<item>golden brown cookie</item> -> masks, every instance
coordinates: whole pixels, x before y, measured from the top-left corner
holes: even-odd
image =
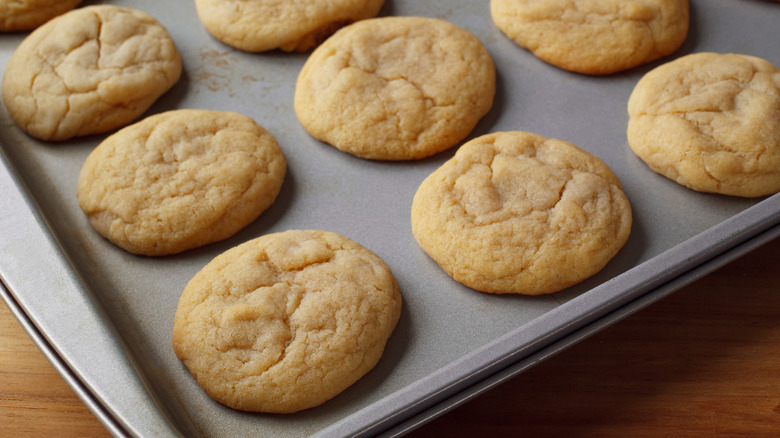
[[[500,30],[519,45],[546,62],[569,71],[597,75],[615,73],[669,55],[679,48],[686,38],[689,25],[689,9],[688,0],[491,0],[490,4],[493,21]]]
[[[286,171],[285,159],[274,138],[250,118],[237,113],[200,110],[176,110],[155,115],[120,130],[103,141],[88,157],[80,173],[77,190],[79,204],[94,228],[104,237],[128,251],[136,254],[156,256],[176,253],[227,238],[254,220],[273,203],[280,190]]]
[[[536,295],[555,292],[575,284],[600,271],[627,241],[632,221],[631,207],[616,176],[600,159],[570,143],[525,132],[500,132],[479,137],[461,146],[455,155],[423,181],[413,199],[411,221],[413,233],[422,249],[458,282],[482,292]]]
[[[161,24],[144,12],[110,5],[102,5],[77,9],[57,17],[36,29],[22,42],[9,60],[2,80],[2,97],[11,117],[31,136],[44,140],[65,140],[73,137],[106,132],[130,123],[148,109],[154,101],[176,83],[181,73],[181,59],[172,39]]]
[[[49,20],[74,8],[82,1],[80,0],[0,0],[0,32],[24,31],[33,29],[41,25]]]
[[[290,413],[317,406],[334,397],[363,376],[378,362],[400,315],[402,302],[398,286],[389,268],[377,255],[351,240],[333,232],[296,230],[262,236],[225,252],[206,265],[187,285],[179,301],[175,317],[172,341],[174,350],[207,393],[217,401],[237,410],[276,413]]]
[[[684,186],[699,191],[746,197],[764,196],[780,191],[780,71],[767,61],[756,57],[736,54],[698,53],[683,57],[662,65],[647,73],[636,85],[628,102],[629,121],[627,135],[630,148],[655,171]]]
[[[348,153],[365,158],[383,160],[408,160],[426,157],[454,146],[469,134],[477,123],[491,108],[495,91],[495,72],[492,58],[480,41],[470,33],[450,23],[432,18],[410,17],[385,17],[361,21],[340,30],[314,51],[305,64],[298,78],[294,100],[296,114],[304,127],[312,136]]]
[[[244,51],[257,52],[279,49],[286,51],[304,52],[314,48],[339,28],[356,21],[376,16],[385,0],[302,0],[290,1],[268,0],[194,0],[200,20],[208,32],[224,43]]]

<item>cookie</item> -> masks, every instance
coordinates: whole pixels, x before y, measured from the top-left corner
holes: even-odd
[[[174,351],[209,395],[220,403],[237,410],[273,413],[291,413],[320,405],[340,393],[372,369],[381,357],[386,343],[399,319],[402,301],[398,286],[389,267],[375,254],[354,241],[333,232],[310,230],[294,230],[259,237],[227,251],[208,263],[187,285],[179,301],[175,317],[172,340]]]
[[[628,69],[666,56],[677,50],[686,39],[689,26],[689,0],[491,0],[490,5],[492,18],[497,27],[518,45],[532,52],[535,56],[548,63],[569,71],[595,75],[609,74]]]
[[[238,49],[250,52],[257,52],[279,49],[284,51],[305,52],[314,48],[339,28],[356,21],[376,16],[385,0],[300,0],[294,1],[260,0],[195,0],[196,9],[201,22],[208,32],[222,42]]]
[[[55,17],[71,10],[79,4],[82,0],[0,0],[0,32],[24,31],[33,29]]]
[[[470,33],[450,23],[432,18],[412,17],[384,17],[361,21],[344,28],[315,49],[304,65],[298,77],[294,98],[295,111],[304,128],[314,137],[358,157],[381,160],[408,160],[422,158],[452,147],[468,135],[479,121],[491,108],[495,91],[495,72],[492,58],[480,41]]]
[[[181,70],[181,58],[172,40],[162,25],[146,13],[116,6],[103,5],[80,8],[61,15],[40,26],[23,40],[8,62],[2,81],[2,96],[9,113],[18,125],[30,135],[39,139],[58,141],[86,135],[106,132],[130,123],[143,113],[180,78]]]
[[[722,54],[705,52],[682,57],[651,70],[638,81],[628,101],[629,118],[627,136],[631,149],[654,171],[684,186],[697,191],[744,197],[758,197],[780,192],[780,71],[766,60],[751,56],[736,54]]]
[[[201,110],[176,110],[155,115],[122,129],[105,139],[87,158],[80,172],[77,189],[78,202],[93,227],[108,240],[134,254],[154,256],[173,254],[227,238],[254,220],[274,202],[280,190],[286,171],[285,159],[275,139],[264,129],[248,117],[237,113]]]
[[[600,159],[570,143],[525,132],[514,131],[494,133],[476,138],[461,146],[455,155],[425,179],[414,196],[411,215],[412,231],[420,246],[448,274],[460,283],[482,292],[535,295],[555,292],[573,285],[598,272],[618,253],[630,234],[632,216],[630,204],[617,177]]]

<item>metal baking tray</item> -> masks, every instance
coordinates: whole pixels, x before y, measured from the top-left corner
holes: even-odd
[[[183,56],[184,77],[147,114],[183,107],[236,111],[251,116],[274,135],[285,153],[289,171],[277,202],[257,220],[228,240],[173,256],[153,258],[130,255],[96,235],[78,207],[75,192],[78,173],[88,153],[106,136],[93,136],[60,143],[39,142],[25,135],[0,107],[0,280],[0,293],[37,344],[112,434],[144,437],[193,436],[357,436],[401,434],[682,286],[688,281],[780,234],[780,196],[746,199],[693,192],[654,173],[629,150],[625,137],[628,97],[638,79],[650,69],[677,56],[702,51],[731,52],[760,56],[780,66],[780,4],[766,1],[691,0],[691,28],[685,45],[671,57],[618,74],[597,78],[566,72],[544,63],[503,36],[491,22],[487,0],[388,0],[379,15],[416,15],[446,19],[476,34],[494,57],[499,81],[493,108],[470,136],[505,130],[524,130],[572,142],[598,156],[617,173],[632,204],[635,222],[627,245],[598,275],[559,293],[536,297],[486,295],[455,283],[419,249],[410,231],[410,202],[421,180],[453,155],[456,148],[416,162],[378,162],[355,158],[311,138],[299,124],[291,107],[295,80],[307,54],[239,52],[216,41],[200,25],[192,1],[110,1],[146,11],[165,24]],[[305,227],[334,231],[356,240],[382,257],[397,277],[405,301],[402,316],[378,366],[346,391],[319,407],[291,415],[250,414],[231,410],[210,399],[176,358],[170,344],[173,317],[180,294],[188,280],[213,257],[231,247],[265,233]],[[2,69],[25,34],[0,34],[0,64]]]

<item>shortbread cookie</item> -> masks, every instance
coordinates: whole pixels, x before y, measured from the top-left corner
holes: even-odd
[[[696,53],[662,65],[649,72],[636,85],[628,102],[629,120],[627,134],[629,144],[633,151],[655,171],[684,186],[699,191],[746,197],[764,196],[780,191],[780,70],[765,60],[751,56],[734,54]]]
[[[631,207],[615,174],[598,158],[568,142],[524,132],[500,132],[479,137],[461,146],[453,158],[446,162],[423,181],[413,199],[411,221],[413,233],[422,249],[458,282],[482,292],[536,295],[555,292],[575,284],[600,271],[627,241],[632,221]]]
[[[154,115],[123,129],[108,137],[88,156],[79,176],[77,191],[79,204],[94,228],[103,236],[120,247],[135,254],[155,256],[176,253],[227,238],[254,220],[273,203],[280,190],[286,171],[285,159],[274,138],[250,118],[237,113],[200,110],[177,110]]]
[[[689,25],[689,9],[688,0],[490,0],[491,14],[497,27],[520,46],[529,50],[536,56],[546,62],[569,71],[597,75],[614,73],[661,58],[676,51],[686,39]]]
[[[172,40],[162,25],[146,13],[116,6],[103,5],[77,9],[55,18],[33,31],[19,46],[9,61],[2,80],[2,96],[11,117],[31,136],[44,140],[64,140],[77,136],[106,132],[130,123],[148,109],[154,101],[176,83],[181,73],[181,58]]]
[[[305,52],[315,47],[340,28],[353,22],[376,16],[385,0],[302,0],[290,1],[268,0],[195,0],[196,9],[200,19],[207,31],[220,41],[244,51],[257,52],[279,49],[286,51]]]
[[[33,29],[55,17],[71,10],[79,4],[82,0],[0,0],[0,32],[24,31]]]
[[[377,255],[353,241],[333,232],[294,230],[260,237],[229,250],[212,260],[189,282],[180,298],[174,321],[172,341],[174,350],[207,393],[222,404],[238,410],[274,413],[290,413],[317,406],[332,398],[354,383],[376,365],[399,318],[402,302],[398,286],[390,269]]]
[[[312,136],[348,153],[364,158],[384,160],[405,160],[422,158],[452,147],[468,135],[477,123],[491,108],[495,91],[495,71],[491,56],[476,37],[455,25],[436,19],[416,17],[385,17],[361,21],[339,31],[314,51],[305,64],[298,78],[294,100],[296,114],[305,128]]]

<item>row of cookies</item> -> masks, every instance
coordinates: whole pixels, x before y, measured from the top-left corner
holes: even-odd
[[[257,218],[277,197],[286,173],[286,160],[275,138],[251,118],[234,112],[187,109],[154,114],[129,125],[180,78],[182,61],[171,38],[161,24],[144,12],[112,6],[91,6],[71,11],[41,25],[20,44],[6,67],[3,84],[3,99],[14,121],[31,136],[52,142],[122,128],[105,138],[87,157],[79,175],[77,194],[79,205],[97,232],[116,245],[134,254],[153,256],[173,254],[227,238]],[[179,300],[172,337],[174,351],[211,397],[234,409],[286,413],[316,406],[338,394],[376,365],[401,313],[400,289],[389,267],[378,256],[352,240],[334,233],[316,230],[293,230],[253,239],[215,258],[188,283]]]
[[[570,144],[565,147],[546,147],[563,142],[526,133],[508,132],[481,137],[461,147],[455,157],[424,181],[412,206],[412,230],[420,246],[452,277],[472,288],[486,292],[535,294],[555,292],[577,283],[600,270],[626,242],[631,226],[631,209],[618,180],[600,160]],[[462,135],[446,123],[453,120],[468,134],[492,100],[494,73],[489,55],[477,40],[473,50],[464,42],[441,43],[449,25],[423,18],[370,19],[341,31],[317,48],[304,66],[296,86],[295,110],[304,126],[315,137],[357,156],[375,159],[415,159],[444,150],[433,147],[419,153],[430,126],[443,126],[443,133]],[[629,103],[628,144],[652,168],[696,190],[743,196],[763,196],[779,191],[777,69],[765,61],[752,57],[703,53],[681,58],[649,73],[637,85]],[[496,24],[511,24],[529,34],[542,33],[550,47],[565,38],[564,53],[597,62],[607,70],[595,71],[544,59],[569,70],[591,73],[610,73],[654,60],[675,51],[685,39],[689,17],[687,0],[640,3],[627,2],[576,3],[497,1],[490,3]],[[424,27],[437,33],[438,46],[417,43],[423,24],[414,21],[429,21]],[[700,87],[719,89],[715,96],[700,95],[678,105],[674,101]],[[463,56],[452,64],[436,47],[451,47]],[[448,110],[456,107],[458,116],[436,114],[438,101]],[[643,50],[630,45],[638,41],[659,47]],[[719,131],[717,137],[705,131],[707,122]],[[471,64],[465,74],[458,62],[464,58]],[[685,119],[705,113],[695,125]],[[599,162],[600,172],[593,172],[591,162]],[[458,105],[456,95],[472,105]],[[579,186],[586,173],[593,180]],[[448,137],[440,131],[434,136],[442,141]],[[599,52],[603,57],[593,56],[585,47]],[[733,81],[726,90],[720,85],[727,80]],[[635,38],[616,38],[622,32]],[[582,32],[565,33],[574,27]],[[698,176],[700,183],[687,183]],[[603,195],[605,202],[593,202]],[[589,38],[578,39],[584,31]]]
[[[613,173],[601,161],[571,144],[526,133],[508,132],[481,137],[461,147],[455,156],[421,185],[413,203],[413,231],[419,243],[452,277],[476,289],[490,292],[549,293],[575,283],[598,271],[622,246],[631,228],[630,206]],[[350,153],[371,159],[412,159],[430,155],[459,143],[489,109],[495,89],[491,57],[475,37],[448,23],[432,19],[390,17],[360,22],[335,35],[314,51],[302,70],[295,96],[296,112],[309,133]],[[256,319],[259,307],[243,306],[224,319],[231,324]],[[307,237],[304,245],[289,236],[280,238],[286,247],[308,246],[315,254],[323,250],[317,238]],[[131,138],[148,136],[152,125],[168,126],[168,113],[140,128]],[[159,168],[147,180],[156,182],[165,172],[165,153],[157,152]],[[247,343],[240,330],[226,329],[232,342]],[[241,352],[235,360],[246,360],[251,351],[223,346]],[[777,83],[770,68],[761,84]],[[201,113],[186,115],[185,120],[207,116]],[[324,117],[334,112],[346,115],[342,118]],[[173,122],[172,126],[186,126],[186,121]],[[316,255],[296,255],[316,261]],[[177,344],[183,345],[185,336],[179,334]],[[418,67],[421,59],[432,63]],[[161,139],[171,138],[161,129]],[[433,119],[436,130],[427,126]],[[652,140],[657,133],[643,136]],[[221,370],[219,377],[231,374]],[[207,136],[218,132],[206,130]],[[201,280],[211,285],[215,280]],[[288,263],[273,261],[276,266]]]
[[[540,294],[554,292],[577,283],[599,271],[624,246],[631,229],[631,207],[614,173],[598,158],[569,143],[524,132],[502,132],[479,137],[461,146],[455,156],[430,175],[419,187],[412,205],[412,230],[420,246],[453,278],[476,290],[494,293]],[[440,36],[460,33],[449,24],[417,18],[367,20],[339,32],[316,49],[303,68],[296,88],[295,109],[302,123],[313,136],[351,154],[368,159],[400,160],[420,158],[444,150],[433,147],[420,152],[427,133],[424,121],[438,120],[434,114],[439,102],[458,109],[458,115],[450,115],[468,136],[474,126],[462,119],[478,120],[490,103],[471,96],[492,96],[490,60],[477,41],[470,50],[467,34],[458,42],[438,45],[451,47],[470,61],[469,77],[433,45],[424,43],[428,30]],[[687,83],[689,94],[698,94],[697,88],[721,90],[713,97],[727,107],[714,106],[708,119],[724,137],[740,138],[739,144],[725,143],[725,149],[738,149],[720,160],[733,168],[747,169],[743,178],[732,174],[714,175],[717,183],[709,187],[690,185],[693,189],[743,196],[761,196],[777,192],[777,71],[765,61],[750,57],[704,53],[682,58],[647,75],[637,86],[630,102],[629,145],[655,169],[652,158],[645,158],[636,145],[638,141],[675,149],[676,145],[663,137],[685,138],[678,129],[652,120],[665,118],[635,103],[640,95],[666,102],[681,97],[668,83]],[[574,71],[595,74],[612,73],[671,54],[684,40],[688,24],[687,2],[660,2],[672,10],[661,10],[656,17],[671,29],[671,37],[646,50],[629,49],[640,57],[629,58],[620,53],[609,56],[622,64],[597,71],[559,65]],[[694,167],[705,173],[712,172],[706,156],[706,148],[678,153],[701,163],[682,163],[682,167]],[[754,121],[746,123],[744,132],[732,132],[717,119],[732,120],[750,112]],[[734,71],[743,71],[729,93],[722,89],[721,81],[734,79]],[[442,61],[442,68],[421,67],[420,59]],[[656,125],[635,137],[635,124]],[[760,96],[743,102],[742,91]],[[458,95],[471,103],[470,107],[458,105]],[[469,88],[475,76],[482,89]],[[645,11],[628,8],[628,12],[642,16]],[[693,82],[685,77],[698,74],[703,78]],[[449,87],[450,92],[439,96],[435,91]],[[441,132],[460,134],[450,126]],[[630,40],[647,43],[647,36]],[[706,121],[694,125],[700,132]],[[670,150],[657,155],[675,156]],[[603,68],[608,60],[596,59]],[[583,53],[569,48],[564,53]],[[692,99],[707,101],[707,95]],[[615,31],[613,22],[606,29]],[[587,51],[584,58],[594,60]]]
[[[237,114],[189,110],[155,115],[111,135],[86,159],[77,190],[80,205],[96,231],[119,246],[135,254],[154,255],[172,254],[229,237],[245,226],[271,205],[279,192],[285,173],[284,157],[274,139],[253,121]],[[343,150],[365,158],[386,159],[408,159],[424,157],[449,148],[470,133],[477,121],[489,110],[495,91],[495,73],[492,60],[484,46],[470,33],[444,21],[415,17],[389,17],[358,22],[337,33],[314,51],[299,74],[295,97],[295,109],[307,131]],[[163,46],[164,50],[143,50],[170,62],[164,63],[133,59],[132,64],[174,65],[177,78],[182,66],[172,41],[159,23],[137,11],[106,6],[80,9],[48,24],[25,39],[17,54],[53,53],[43,73],[27,68],[36,79],[48,74],[63,81],[62,100],[72,101],[71,77],[91,77],[90,89],[114,88],[105,84],[110,71],[118,76],[116,67],[109,67],[112,53],[129,50],[122,44],[109,44],[115,27],[132,28],[133,35],[142,35],[147,47]],[[499,257],[495,248],[468,237],[481,251],[464,251],[468,258],[463,263],[472,271],[498,270],[502,263],[521,273],[528,268],[514,256]],[[471,286],[481,290],[527,293],[550,293],[583,279],[581,274],[551,286],[542,280],[537,288]],[[57,52],[44,49],[55,34],[57,42],[76,23],[82,24],[83,38],[102,43],[85,44],[81,39]],[[494,207],[478,206],[471,208],[512,209],[510,199],[517,196],[516,171],[508,171],[508,184]],[[590,239],[597,245],[610,240],[620,249],[630,230],[630,209],[623,200],[623,230],[616,239]],[[30,59],[12,57],[5,78],[27,79],[16,70],[34,64]],[[504,233],[489,233],[500,248],[506,237],[528,238],[527,230],[514,226]],[[69,105],[71,112],[49,124],[62,132],[70,119],[83,120],[84,112]],[[83,58],[99,57],[97,75],[59,66],[82,65]],[[434,209],[417,217],[431,220],[444,210],[437,203],[417,201],[414,210]],[[551,270],[572,254],[559,247],[549,247]],[[139,84],[138,91],[154,90],[148,83],[172,84],[155,78],[159,72],[152,72]],[[593,263],[586,276],[600,269],[616,251],[607,251],[610,256]],[[429,254],[434,250],[417,227],[415,235]],[[99,94],[91,99],[81,99],[90,110],[98,106],[92,102],[107,100]],[[540,189],[559,194],[570,177],[557,182],[558,187]],[[539,184],[553,183],[548,174],[539,175]],[[435,256],[450,274],[455,269]],[[47,108],[52,105],[35,101],[34,108]],[[484,265],[473,257],[486,252]],[[524,250],[538,259],[538,248]],[[540,244],[550,240],[544,232],[538,238]],[[14,103],[22,100],[18,93],[7,101]],[[47,96],[52,93],[36,93],[33,86],[29,94]],[[443,224],[434,224],[432,230],[445,230]],[[439,236],[452,245],[451,235]],[[3,87],[7,95],[17,88]],[[161,93],[150,93],[146,102]],[[481,201],[488,197],[471,194]],[[443,221],[454,226],[452,217]],[[94,129],[95,122],[83,125]],[[583,237],[585,226],[578,224]],[[130,69],[124,64],[118,71]]]

